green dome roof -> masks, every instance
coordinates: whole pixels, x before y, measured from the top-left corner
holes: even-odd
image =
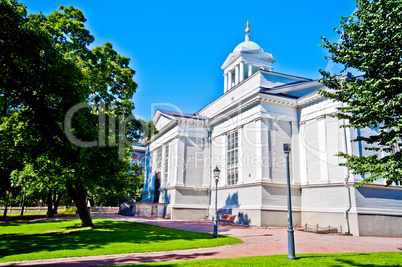
[[[263,50],[259,45],[254,42],[250,41],[247,41],[243,42],[236,46],[236,47],[233,52],[235,52],[240,51],[242,47],[244,47],[251,50],[258,50],[263,51]]]

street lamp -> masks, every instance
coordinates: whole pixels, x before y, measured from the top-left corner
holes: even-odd
[[[216,167],[213,171],[214,175],[216,188],[215,205],[215,212],[214,225],[214,229],[213,238],[217,238],[218,237],[217,232],[217,227],[218,229],[217,222],[218,224],[217,218],[218,214],[217,205],[217,189],[220,173],[221,172],[217,166]]]
[[[288,235],[288,259],[296,259],[295,255],[294,236],[294,232],[292,224],[292,218],[291,197],[290,179],[289,158],[289,154],[291,150],[291,145],[287,143],[283,143],[283,150],[286,155],[287,169],[287,188],[288,216],[288,231],[287,229]]]

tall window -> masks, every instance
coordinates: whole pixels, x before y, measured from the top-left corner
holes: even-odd
[[[169,145],[167,145],[165,146],[165,150],[164,167],[165,180],[167,183],[168,176],[169,164],[168,166],[169,160]]]
[[[159,148],[157,151],[157,169],[159,169],[160,171],[162,160],[162,148]]]
[[[227,145],[228,143],[227,150],[227,184],[230,185],[237,184],[238,180],[238,132],[236,131],[227,135]]]

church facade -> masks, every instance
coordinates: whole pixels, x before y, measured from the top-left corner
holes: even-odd
[[[247,26],[245,41],[238,45],[222,65],[224,76],[224,93],[211,103],[194,114],[188,114],[176,111],[157,110],[152,120],[159,132],[147,144],[147,165],[144,179],[143,202],[167,203],[166,217],[174,219],[213,219],[215,212],[215,184],[212,170],[217,166],[221,171],[218,187],[217,203],[220,214],[237,214],[236,223],[248,225],[280,227],[287,227],[286,156],[283,151],[283,143],[291,143],[290,166],[293,218],[293,225],[307,224],[342,227],[342,231],[358,235],[391,236],[402,236],[402,188],[398,185],[385,186],[385,181],[378,181],[374,184],[356,188],[363,177],[354,174],[345,167],[338,166],[342,159],[334,155],[341,151],[355,155],[367,155],[366,144],[352,141],[359,135],[370,135],[375,129],[357,129],[340,128],[346,122],[330,116],[340,104],[325,98],[318,93],[318,89],[327,89],[316,80],[276,72],[272,69],[276,59],[251,40]]]

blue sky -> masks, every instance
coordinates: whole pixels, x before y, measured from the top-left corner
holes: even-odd
[[[61,4],[74,6],[82,10],[87,20],[86,26],[95,38],[95,46],[109,41],[120,54],[131,58],[130,66],[137,72],[133,79],[139,84],[134,97],[136,117],[151,120],[155,108],[168,109],[174,108],[189,113],[194,113],[211,102],[223,93],[223,72],[220,68],[226,58],[238,44],[244,41],[245,31],[245,23],[249,20],[251,33],[250,40],[260,45],[266,52],[271,53],[277,60],[274,64],[274,71],[310,78],[319,78],[319,69],[326,69],[329,61],[322,59],[327,53],[319,44],[323,35],[333,41],[338,41],[338,35],[332,30],[338,26],[342,16],[350,16],[355,8],[355,2],[351,0],[271,1],[239,1],[235,0],[229,1],[149,1],[123,0],[119,1],[89,0],[21,0],[28,8],[28,12],[49,14]],[[333,72],[339,72],[340,68],[334,67]]]

